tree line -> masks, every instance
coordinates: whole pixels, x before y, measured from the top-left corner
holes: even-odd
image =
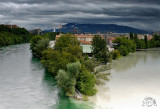
[[[21,28],[17,27],[18,28],[13,27],[11,28],[7,26],[3,25],[0,25],[0,47],[10,45],[24,43],[29,42],[32,36],[30,34],[25,28]]]
[[[128,55],[128,54],[136,51],[136,49],[146,49],[151,48],[160,47],[160,36],[156,35],[157,34],[153,35],[153,38],[149,40],[148,39],[146,35],[145,34],[144,39],[138,39],[137,34],[130,33],[130,37],[129,38],[127,37],[118,37],[113,41],[114,45],[114,49],[116,50],[112,51],[112,58],[114,59],[118,59],[121,55],[124,56]]]

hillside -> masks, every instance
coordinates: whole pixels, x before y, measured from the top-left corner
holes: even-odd
[[[126,26],[122,26],[114,24],[79,24],[73,23],[69,23],[67,24],[62,26],[62,32],[66,33],[69,32],[73,32],[75,26],[75,28],[78,28],[79,32],[80,33],[95,33],[99,32],[104,33],[108,32],[123,33],[131,33],[129,32],[138,33],[150,33],[147,31],[143,30],[130,27]],[[52,30],[44,30],[48,32],[54,31]],[[56,28],[56,32],[58,32],[61,30],[57,29]]]

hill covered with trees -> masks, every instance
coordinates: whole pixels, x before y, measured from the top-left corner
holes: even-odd
[[[12,28],[8,26],[4,25],[0,25],[0,47],[9,45],[18,44],[25,43],[29,42],[32,36],[30,34],[25,28],[16,27],[12,27]]]

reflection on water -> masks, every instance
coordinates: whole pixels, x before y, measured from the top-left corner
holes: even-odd
[[[160,56],[160,52],[136,52],[126,57],[122,57],[122,58],[114,62],[113,62],[110,79],[110,82],[103,86],[98,87],[99,91],[97,95],[93,97],[90,97],[90,101],[93,101],[95,104],[95,108],[98,109],[129,109],[134,107],[134,109],[145,109],[148,107],[144,107],[143,108],[142,103],[145,97],[151,97],[155,99],[156,99],[157,105],[157,106],[151,108],[154,109],[159,109],[160,107]]]
[[[138,52],[131,54],[128,56],[122,58],[124,59],[118,59],[120,60],[113,61],[112,67],[115,71],[119,72],[120,71],[124,71],[129,70],[133,67],[135,67],[138,62],[141,61],[145,63],[147,58],[147,53],[143,52]]]

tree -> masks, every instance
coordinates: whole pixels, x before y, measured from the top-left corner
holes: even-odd
[[[123,45],[121,45],[118,49],[121,55],[125,56],[129,54],[128,50],[126,49],[128,48]]]
[[[92,44],[92,48],[93,52],[92,52],[95,57],[98,61],[103,62],[104,62],[106,65],[107,61],[108,63],[111,58],[111,56],[108,49],[107,44],[105,40],[106,39],[103,39],[99,36],[95,36],[93,39]]]
[[[76,79],[80,71],[81,67],[81,66],[80,62],[74,62],[76,63],[71,63],[67,64],[67,69],[66,71],[62,70],[60,70],[58,71],[58,75],[56,77],[59,87],[60,86],[65,89],[67,97],[68,96],[73,96],[75,93]]]
[[[133,40],[128,39],[125,37],[117,37],[113,42],[117,44],[117,45],[114,46],[114,48],[119,50],[120,54],[124,56],[129,54],[131,52],[135,52],[136,50],[136,45]],[[125,53],[122,52],[125,51]]]
[[[134,40],[136,44],[138,39],[138,38],[136,33],[135,35],[134,33]]]
[[[56,76],[59,69],[66,70],[67,70],[67,66],[65,66],[69,63],[75,62],[79,60],[78,59],[68,52],[63,51],[61,52],[56,50],[48,49],[44,51],[43,51],[42,55],[43,55],[42,59],[42,63],[46,68],[47,66],[48,70]]]
[[[94,60],[88,59],[89,60],[85,60],[84,63],[86,69],[90,72],[94,72],[94,68],[96,67],[96,64]]]
[[[97,85],[101,84],[105,81],[103,80],[108,81],[109,81],[108,75],[110,75],[110,71],[109,73],[108,71],[111,69],[111,65],[109,63],[108,65],[104,65],[100,67],[96,68],[97,69],[93,72],[95,80]],[[106,72],[106,71],[107,71],[107,72]]]
[[[60,32],[50,32],[46,33],[42,36],[48,38],[50,40],[55,40],[56,35],[60,34],[58,33]]]
[[[130,32],[130,39],[133,39],[133,34],[134,33]]]
[[[49,39],[42,39],[38,41],[38,42],[33,49],[34,51],[34,55],[39,58],[43,57],[42,56],[42,52],[48,48],[49,44]]]
[[[36,45],[37,43],[38,45],[38,41],[42,39],[43,39],[43,37],[39,35],[32,37],[32,39],[30,41],[30,48],[34,54],[34,51],[35,53],[34,48]]]
[[[146,34],[145,36],[145,40],[144,38],[145,43],[145,47],[147,50],[148,46],[148,40]]]
[[[78,75],[80,71],[81,67],[81,66],[80,62],[74,62],[76,63],[71,63],[67,64],[67,71],[69,72],[70,76],[76,78]]]
[[[118,59],[120,56],[120,52],[117,50],[115,50],[111,52],[113,60],[114,59]]]
[[[80,92],[86,95],[90,95],[90,96],[95,94],[96,93],[95,82],[94,75],[90,73],[86,70],[81,70],[83,71],[79,73],[77,80],[77,87]]]
[[[54,49],[57,50],[62,51],[71,45],[73,46],[74,45],[80,45],[80,43],[75,36],[74,38],[73,35],[69,34],[65,34],[67,35],[63,35],[59,38],[58,39],[56,42]]]
[[[31,37],[32,37],[26,29],[22,28],[13,28],[15,27],[11,28],[9,27],[4,25],[0,25],[0,37],[1,43],[0,41],[0,46],[5,46],[15,44],[25,43],[30,41]]]
[[[65,92],[66,92],[66,96],[73,96],[75,94],[75,90],[76,80],[75,78],[71,78],[67,72],[63,70],[59,70],[58,73],[57,77],[56,75],[57,83],[57,84],[63,88],[64,88]]]

